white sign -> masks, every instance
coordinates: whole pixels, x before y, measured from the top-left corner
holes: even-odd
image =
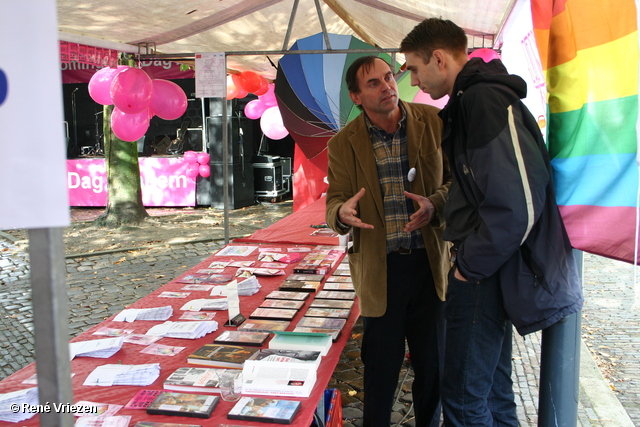
[[[238,283],[236,279],[226,285],[227,290],[228,308],[229,321],[230,321],[240,314],[240,307],[238,289]]]
[[[195,74],[196,98],[226,98],[226,62],[224,53],[195,53]]]
[[[3,1],[0,17],[0,118],[0,221],[0,229],[21,228],[48,228],[69,226],[70,221],[66,177],[66,146],[60,65],[56,4],[55,0],[37,1],[37,7],[26,7],[23,2]]]

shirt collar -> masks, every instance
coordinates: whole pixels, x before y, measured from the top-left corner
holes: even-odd
[[[365,119],[366,125],[370,133],[373,131],[377,131],[379,132],[384,131],[371,122],[368,116],[364,110],[363,111]],[[401,110],[402,114],[401,118],[398,123],[399,125],[399,129],[404,127],[406,122],[406,118],[407,116],[406,111],[402,103],[398,104]]]

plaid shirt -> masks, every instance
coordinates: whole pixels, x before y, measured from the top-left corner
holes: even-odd
[[[389,134],[371,123],[369,119],[365,114],[366,122],[373,146],[383,199],[387,240],[387,253],[402,248],[408,249],[423,248],[424,244],[419,228],[410,233],[403,232],[404,227],[415,210],[412,201],[404,195],[404,191],[411,191],[407,177],[409,169],[406,126],[406,112],[402,108],[402,117],[399,123],[399,129],[393,134]]]

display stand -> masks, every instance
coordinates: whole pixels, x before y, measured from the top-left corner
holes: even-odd
[[[71,363],[74,402],[62,402],[72,404],[82,400],[103,403],[125,405],[140,389],[160,390],[165,379],[179,367],[191,366],[186,361],[187,356],[225,331],[236,330],[236,326],[225,326],[229,316],[226,311],[218,311],[214,319],[218,322],[218,330],[202,338],[193,340],[185,339],[163,338],[158,343],[170,346],[186,347],[180,353],[170,356],[141,353],[142,346],[126,343],[115,355],[105,359],[77,357]],[[316,409],[325,405],[325,391],[360,313],[356,303],[341,334],[322,361],[318,369],[316,382],[309,398],[289,398],[303,402],[301,411],[296,416],[292,425],[308,427],[316,417]],[[96,367],[107,364],[141,364],[158,363],[162,366],[160,377],[149,386],[83,386],[84,381]],[[181,308],[189,300],[181,298],[168,298],[160,296],[165,292],[172,293],[184,292],[180,279],[208,267],[212,262],[230,258],[212,255],[183,274],[127,308],[145,308],[172,305],[174,315],[168,320],[177,321],[181,315]],[[296,263],[283,268],[285,274],[277,276],[261,276],[259,280],[261,287],[256,295],[240,297],[241,314],[247,317],[262,303],[269,292],[276,290],[285,277],[292,273]],[[103,327],[118,329],[133,329],[135,333],[144,333],[161,321],[115,322],[113,316],[76,337],[72,341],[81,341],[99,339],[94,332]],[[171,423],[194,424],[192,417],[149,415],[143,410],[121,408],[116,415],[130,415],[132,427],[137,421],[147,421]],[[35,373],[35,364],[31,364],[0,382],[0,389],[4,393],[27,389],[34,386],[23,382]],[[234,403],[221,401],[210,418],[206,420],[206,425],[231,424],[246,425],[242,422],[230,423],[226,415]],[[270,241],[250,243],[233,242],[226,246],[250,246],[265,247],[286,252],[292,247],[301,248],[301,244],[287,244]],[[286,330],[292,330],[302,317],[313,299],[313,292]],[[30,419],[20,423],[21,426],[36,427],[43,421],[38,414]],[[189,299],[208,298],[209,291],[190,291]],[[248,256],[233,256],[239,260],[256,260],[260,251],[256,248]],[[296,213],[287,217],[306,218],[315,221],[319,219],[320,210],[312,217]],[[307,240],[317,238],[313,236],[305,236],[313,229],[307,225],[307,230],[301,230],[299,238]],[[286,222],[281,226],[277,223],[267,228],[287,227]],[[323,237],[323,242],[337,245],[337,237],[331,243],[326,241],[327,237]],[[231,273],[234,268],[226,266],[225,273]],[[318,244],[312,241],[307,246],[311,249]]]

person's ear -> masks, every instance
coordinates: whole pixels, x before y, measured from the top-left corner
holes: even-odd
[[[444,53],[444,51],[437,49],[432,52],[432,60],[435,61],[435,66],[436,64],[439,69],[442,69],[444,66],[446,62],[446,57]]]
[[[354,103],[354,104],[359,105],[361,104],[358,94],[352,93],[354,92],[349,92],[349,95],[351,99]]]

